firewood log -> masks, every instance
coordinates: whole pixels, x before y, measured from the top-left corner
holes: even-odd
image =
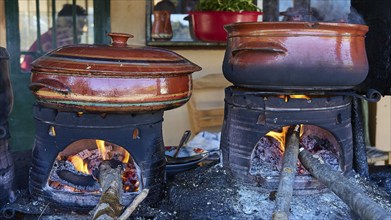
[[[298,156],[300,140],[300,125],[296,125],[295,127],[291,126],[288,131],[286,135],[286,147],[283,158],[283,165],[282,170],[280,176],[280,180],[278,190],[276,196],[276,206],[273,215],[273,220],[279,220],[288,219],[290,206],[292,198],[293,188],[296,171],[297,165]]]
[[[381,207],[374,201],[367,196],[363,191],[361,191],[357,185],[351,182],[339,172],[332,169],[332,167],[327,164],[318,156],[312,154],[303,148],[300,148],[299,158],[304,167],[316,178],[325,185],[331,190],[343,201],[349,206],[351,210],[357,214],[361,219],[377,219],[382,220],[391,218],[391,214],[389,213]]]
[[[117,220],[124,220],[128,219],[128,218],[142,201],[146,198],[149,192],[149,189],[143,189],[139,195],[138,194],[129,206],[128,206],[122,214]]]
[[[99,183],[101,186],[102,191],[102,195],[98,204],[94,209],[92,217],[94,220],[101,219],[115,219],[120,216],[124,207],[120,202],[122,197],[123,189],[121,176],[122,178],[123,169],[120,164],[114,164],[113,161],[107,160],[101,163],[99,167]]]

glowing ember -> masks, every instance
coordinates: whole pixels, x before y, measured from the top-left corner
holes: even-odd
[[[310,96],[304,95],[293,94],[289,95],[280,95],[277,97],[282,98],[283,98],[285,102],[288,102],[290,98],[297,99],[303,99],[310,100],[311,98]]]
[[[77,176],[88,175],[96,180],[94,176],[99,169],[101,162],[105,160],[115,160],[123,163],[123,176],[122,176],[124,192],[135,192],[139,190],[140,185],[138,171],[130,154],[127,150],[119,146],[100,140],[81,140],[72,144],[65,150],[58,155],[56,163],[57,165],[53,170],[48,182],[50,187],[60,190],[64,190],[72,192],[97,192],[93,190],[83,190],[83,186],[79,186],[65,179],[58,179],[58,176],[54,176],[57,170],[66,170],[74,174],[69,175]],[[72,145],[84,149],[75,154],[72,149]],[[66,152],[72,152],[74,153],[64,153]],[[56,181],[52,180],[56,178]]]
[[[250,174],[255,175],[265,175],[267,176],[278,175],[281,168],[282,159],[285,147],[286,136],[289,126],[285,126],[280,129],[280,131],[271,131],[261,138],[255,147],[252,156],[252,165],[250,169]],[[312,125],[301,125],[300,132],[300,146],[308,150],[312,153],[322,157],[322,159],[330,165],[336,170],[340,169],[338,160],[339,156],[337,148],[338,144],[334,136],[327,131]],[[308,174],[308,173],[298,160],[297,173],[300,174]]]

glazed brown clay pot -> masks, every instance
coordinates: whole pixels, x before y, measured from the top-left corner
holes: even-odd
[[[223,74],[229,81],[238,86],[274,90],[326,90],[349,89],[360,83],[366,78],[368,71],[368,65],[364,39],[369,27],[362,25],[339,23],[280,22],[253,22],[232,24],[225,26],[228,36],[227,46],[223,64]]]
[[[190,99],[192,84],[192,73],[201,70],[201,68],[172,51],[152,47],[130,46],[126,44],[127,39],[133,36],[125,34],[112,33],[108,34],[114,39],[112,45],[74,45],[58,48],[33,62],[30,88],[36,97],[38,103],[44,106],[66,110],[98,112],[135,112],[171,109],[182,105]]]

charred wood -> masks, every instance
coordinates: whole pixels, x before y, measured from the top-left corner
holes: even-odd
[[[369,177],[368,165],[367,161],[366,148],[365,139],[365,135],[362,122],[362,117],[361,100],[355,97],[354,96],[352,103],[352,119],[353,141],[353,167],[358,174],[362,177],[368,179]]]
[[[280,176],[280,180],[276,197],[276,207],[273,215],[273,219],[277,220],[284,219],[288,219],[290,206],[292,198],[293,191],[293,187],[297,166],[298,154],[299,150],[300,138],[300,125],[296,125],[295,127],[291,126],[288,131],[287,134],[286,149],[283,158],[283,167]]]
[[[325,185],[331,190],[343,201],[348,205],[350,209],[354,212],[362,219],[387,219],[391,218],[391,214],[382,208],[375,202],[367,196],[364,192],[359,189],[359,187],[351,182],[339,172],[335,171],[319,157],[312,154],[303,148],[300,148],[299,158],[301,162],[308,171],[316,178]]]
[[[76,170],[74,166],[71,162],[67,161],[56,161],[54,165],[54,169],[50,178],[51,178],[52,181],[55,181],[63,185],[71,186],[77,190],[86,191],[97,191],[101,188],[97,182],[93,176],[93,175],[86,174]]]
[[[122,166],[117,163],[113,163],[113,161],[109,160],[105,160],[100,164],[99,169],[99,183],[101,187],[102,191],[102,195],[99,202],[92,212],[92,219],[116,219],[122,213],[123,207],[121,200],[123,191],[122,184],[122,176],[123,170]]]

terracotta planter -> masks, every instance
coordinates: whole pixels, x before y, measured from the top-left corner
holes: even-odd
[[[253,22],[257,21],[257,19],[261,12],[236,12],[214,11],[196,11],[194,12],[190,12],[192,25],[190,25],[193,30],[194,34],[197,39],[202,41],[221,42],[225,42],[227,39],[227,34],[224,29],[224,25],[239,22]]]
[[[225,26],[228,33],[227,47],[223,63],[223,75],[230,81],[237,86],[277,90],[324,90],[349,89],[362,82],[368,74],[368,64],[365,47],[365,35],[368,30],[367,26],[361,25],[338,23],[279,22],[256,22],[250,23],[233,24]]]
[[[168,50],[149,47],[133,46],[126,45],[127,40],[132,35],[112,33],[113,45],[77,45],[67,46],[57,49],[38,59],[33,64],[30,88],[40,104],[44,106],[66,110],[101,112],[133,112],[150,111],[175,108],[187,102],[191,95],[192,81],[191,73],[201,70],[201,68],[175,53]]]

